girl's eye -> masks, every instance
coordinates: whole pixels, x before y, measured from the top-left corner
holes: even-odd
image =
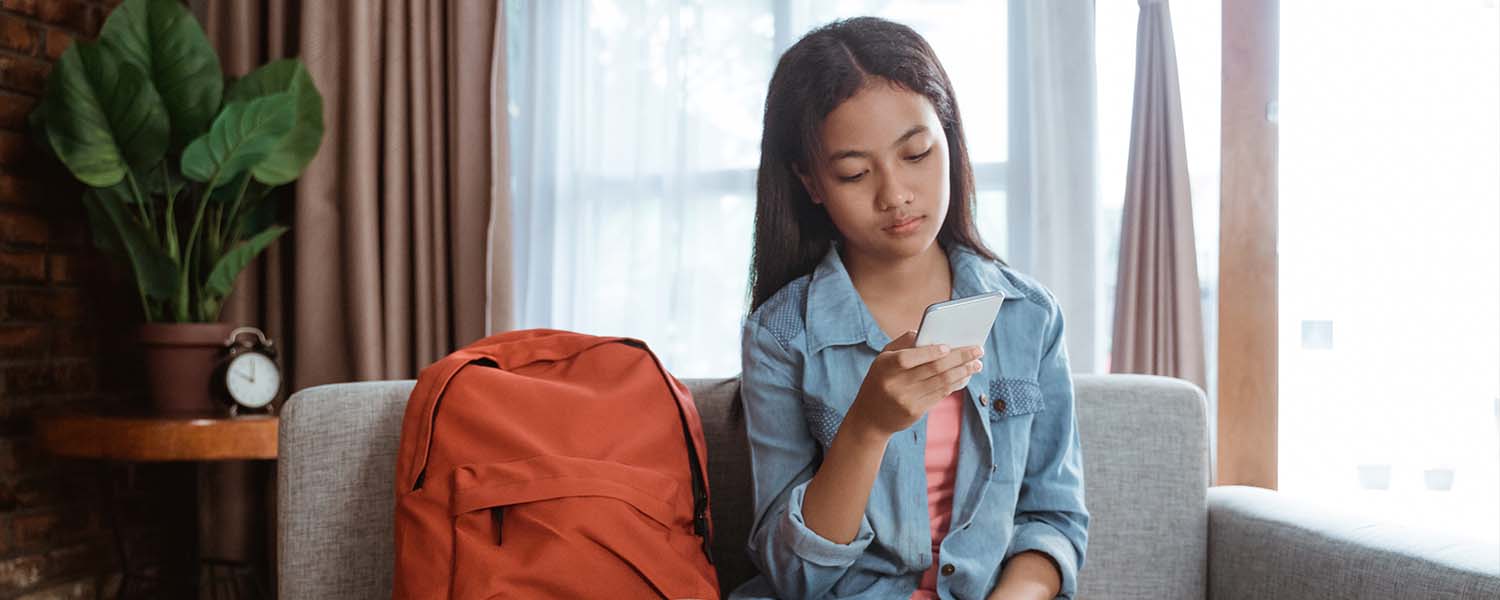
[[[840,176],[838,177],[841,181],[846,182],[854,182],[858,181],[863,178],[867,171],[863,171],[851,176]]]
[[[931,153],[932,149],[930,146],[927,150],[917,155],[906,157],[907,160],[914,163],[919,162],[926,157]]]

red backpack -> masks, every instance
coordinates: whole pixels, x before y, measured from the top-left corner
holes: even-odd
[[[443,358],[421,372],[404,414],[396,477],[394,599],[547,598],[717,598],[720,592],[708,548],[710,532],[705,444],[698,413],[687,389],[666,371],[644,343],[634,339],[597,337],[552,330],[523,330],[491,336]]]

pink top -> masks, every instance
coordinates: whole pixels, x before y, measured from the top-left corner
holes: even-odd
[[[925,571],[917,591],[911,596],[912,600],[937,600],[936,586],[939,566],[939,545],[950,526],[956,463],[959,451],[959,439],[963,408],[964,390],[959,390],[942,399],[927,412],[927,441],[925,449],[925,466],[927,477],[928,503],[931,529],[933,562],[931,567]]]

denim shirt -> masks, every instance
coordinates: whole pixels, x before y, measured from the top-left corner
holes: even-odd
[[[890,341],[861,300],[834,246],[813,272],[787,284],[746,319],[742,340],[742,392],[753,473],[754,522],[747,548],[761,574],[734,591],[730,598],[908,598],[933,560],[925,468],[926,416],[889,439],[856,537],[848,545],[832,542],[807,528],[802,513],[803,495],[879,351]],[[949,533],[941,541],[937,593],[943,598],[983,599],[997,584],[1002,562],[1021,551],[1037,550],[1054,559],[1061,573],[1061,598],[1072,598],[1085,554],[1089,516],[1084,503],[1083,470],[1073,391],[1063,337],[1063,318],[1055,298],[1037,282],[956,245],[948,250],[954,299],[999,290],[1005,298],[984,348],[983,368],[967,383]]]

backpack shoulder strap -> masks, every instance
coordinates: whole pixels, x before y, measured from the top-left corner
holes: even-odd
[[[486,354],[466,349],[448,355],[423,369],[409,397],[403,418],[401,452],[398,458],[396,484],[398,497],[421,487],[431,446],[432,430],[437,407],[444,391],[453,377],[465,367],[476,362],[493,362]]]

